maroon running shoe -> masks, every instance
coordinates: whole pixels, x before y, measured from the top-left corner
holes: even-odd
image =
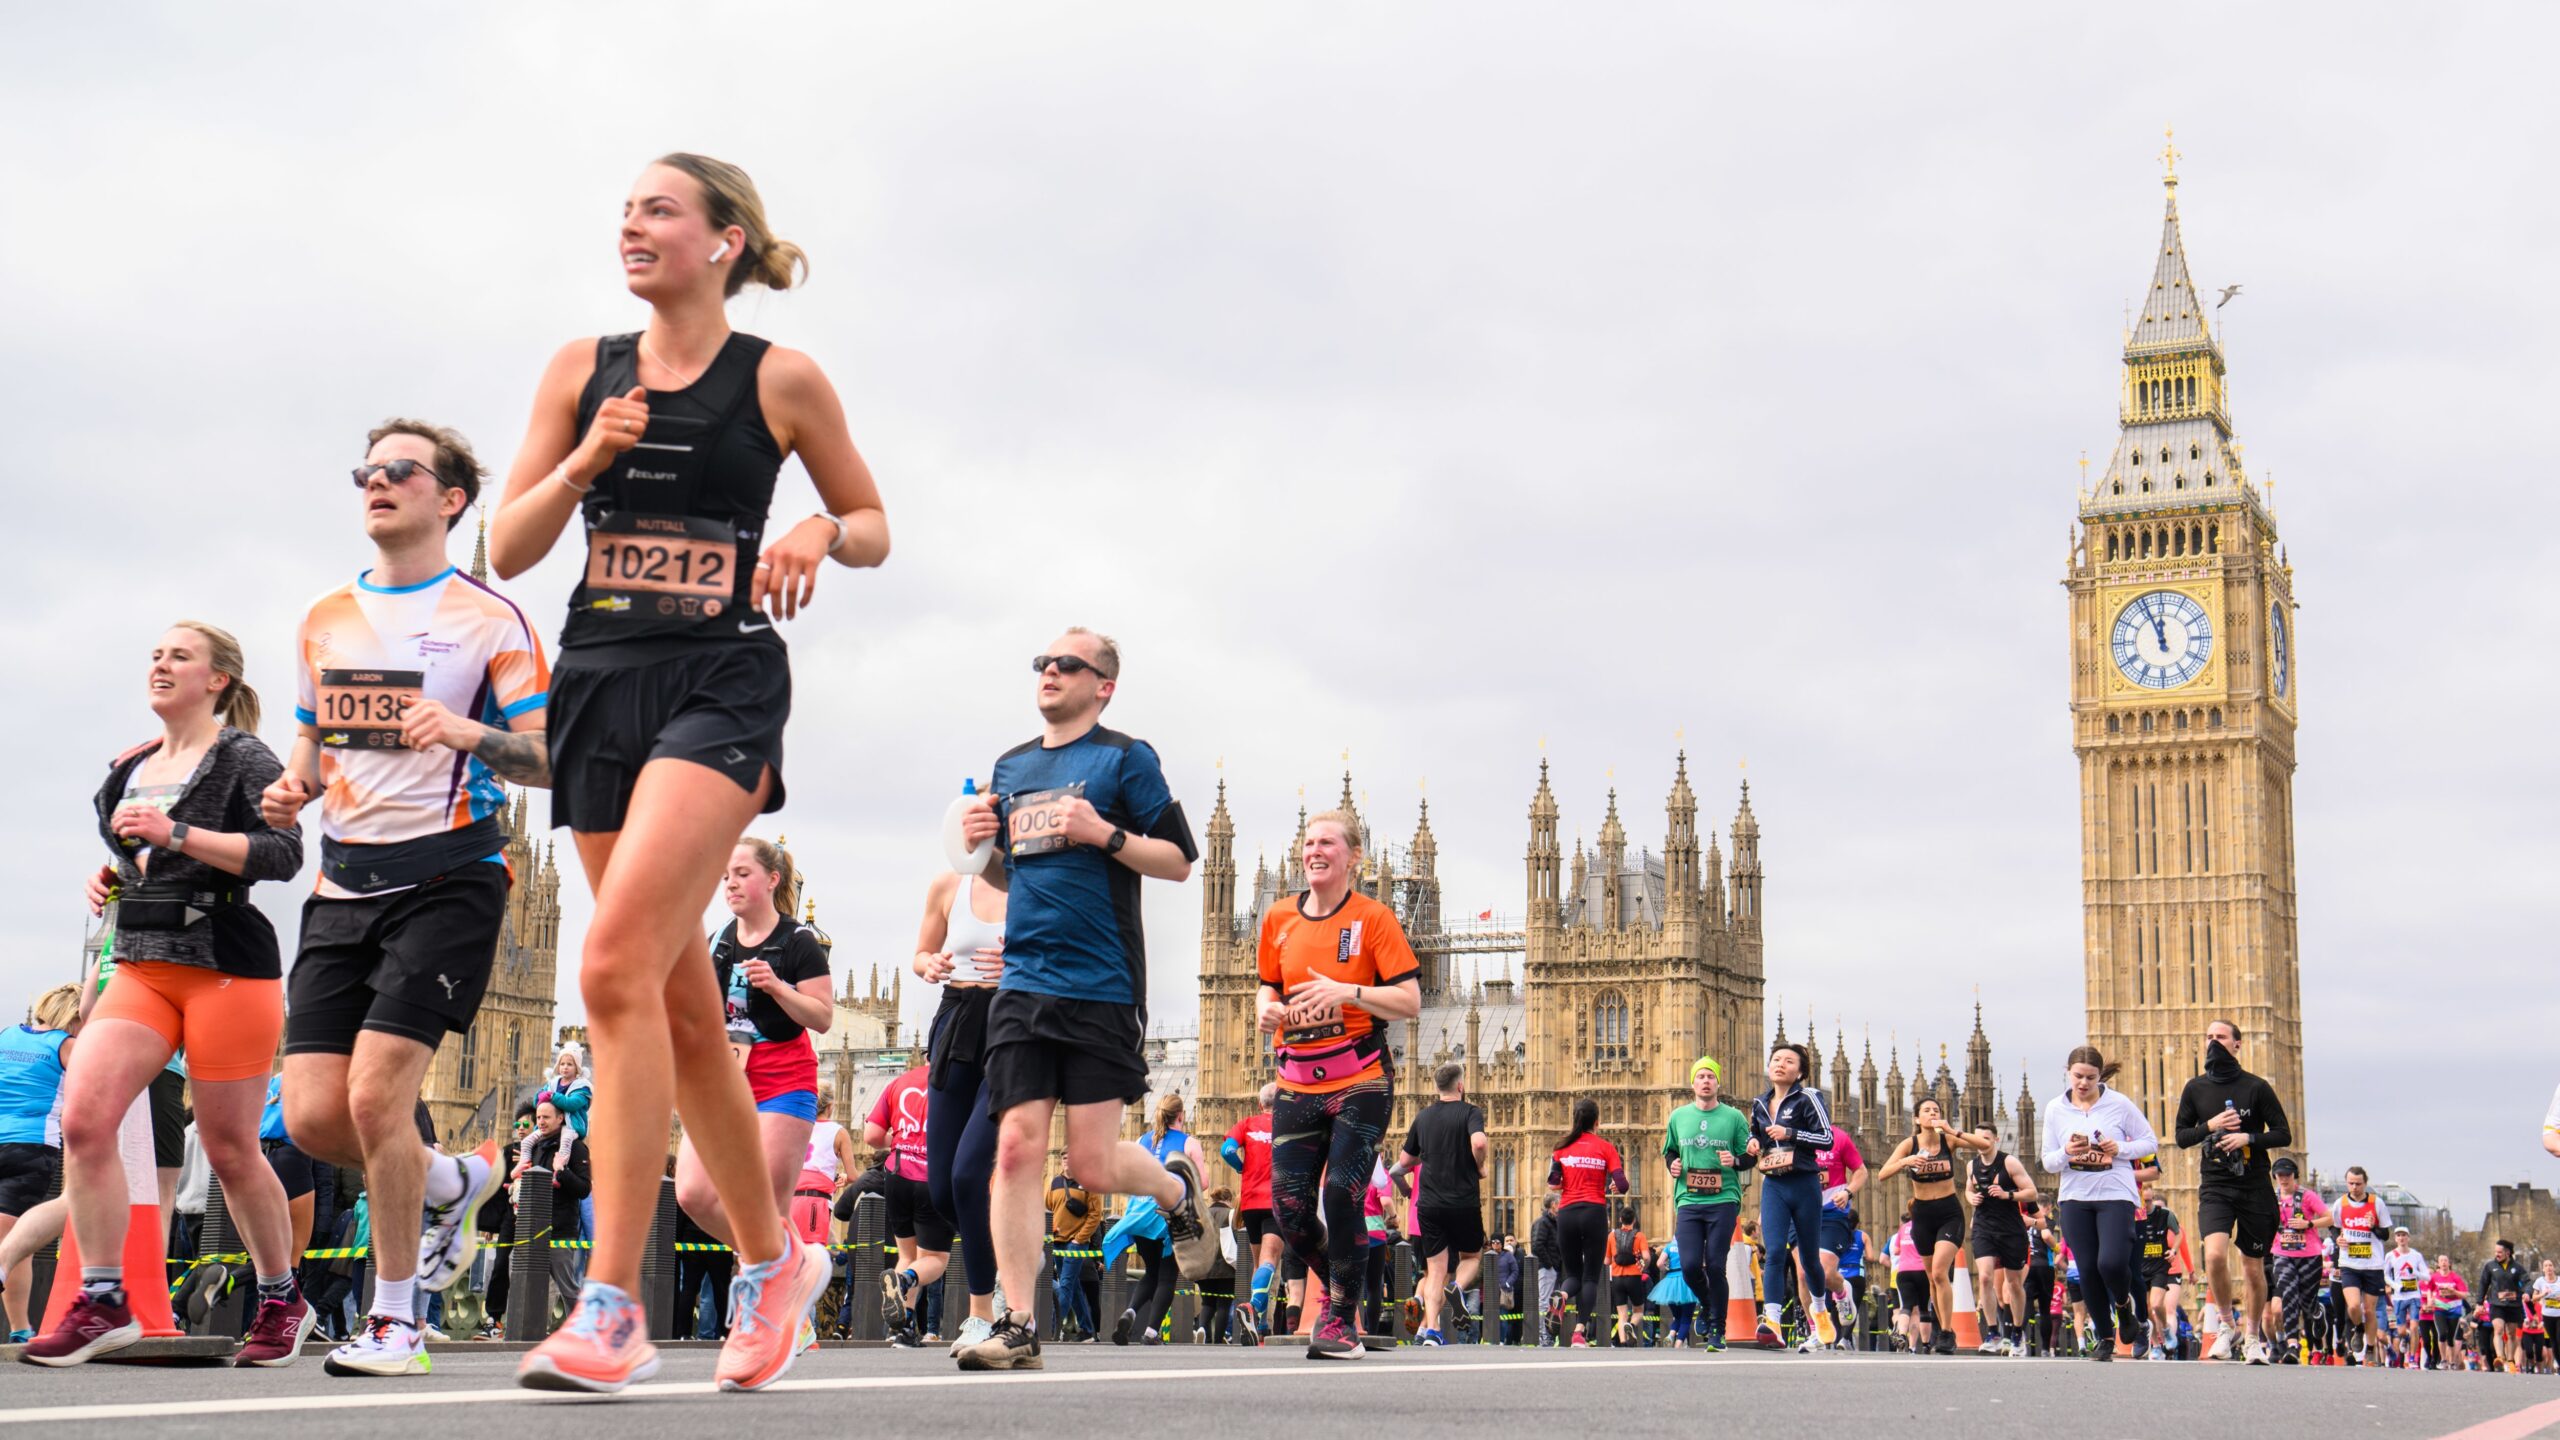
[[[304,1343],[316,1325],[317,1313],[298,1293],[291,1301],[261,1300],[249,1332],[231,1362],[236,1366],[283,1367],[292,1363],[300,1356]]]
[[[86,1293],[77,1297],[57,1327],[27,1343],[20,1357],[30,1363],[52,1367],[69,1367],[132,1345],[143,1337],[143,1330],[122,1299],[110,1302]]]

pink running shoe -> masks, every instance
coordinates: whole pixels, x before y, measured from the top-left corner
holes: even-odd
[[[124,1302],[108,1303],[84,1292],[74,1300],[56,1327],[26,1343],[20,1358],[29,1363],[53,1367],[73,1366],[132,1345],[143,1337],[143,1329]]]
[[[732,1284],[732,1330],[721,1351],[716,1372],[720,1389],[728,1391],[757,1391],[785,1375],[799,1352],[802,1322],[830,1277],[831,1264],[824,1250],[792,1238],[790,1250],[774,1261],[740,1268]]]
[[[647,1338],[644,1311],[625,1294],[614,1287],[591,1282],[584,1287],[564,1326],[526,1354],[518,1368],[518,1383],[525,1388],[593,1393],[613,1393],[656,1374],[659,1354]]]
[[[232,1365],[277,1368],[292,1364],[301,1355],[304,1344],[316,1327],[317,1311],[297,1292],[290,1301],[264,1300],[259,1303],[250,1330],[233,1356]]]

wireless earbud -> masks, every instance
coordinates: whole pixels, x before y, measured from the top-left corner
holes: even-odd
[[[720,245],[708,258],[708,262],[717,262],[726,257],[730,248],[729,242],[724,238]]]

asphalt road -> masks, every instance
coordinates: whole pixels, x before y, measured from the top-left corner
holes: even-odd
[[[2063,1440],[2369,1436],[2509,1440],[2560,1427],[2560,1378],[2359,1370],[1958,1358],[1409,1349],[1346,1363],[1308,1363],[1298,1349],[1051,1347],[1041,1374],[963,1375],[940,1354],[862,1349],[807,1354],[775,1389],[748,1397],[711,1390],[711,1351],[667,1351],[658,1380],[611,1399],[540,1395],[512,1387],[513,1354],[439,1353],[433,1375],[395,1380],[334,1379],[321,1373],[316,1352],[289,1369],[259,1372],[98,1364],[62,1372],[12,1365],[0,1374],[0,1428],[41,1425],[47,1437],[318,1437],[424,1433],[704,1440],[751,1422],[760,1434],[1037,1434],[1046,1437],[1275,1432],[1279,1414],[1295,1432],[1318,1435],[1685,1437],[1725,1432],[1848,1440],[1876,1435]]]

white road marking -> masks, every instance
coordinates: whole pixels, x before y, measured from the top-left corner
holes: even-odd
[[[1106,1383],[1306,1376],[1310,1373],[1404,1375],[1547,1369],[1562,1362],[1578,1371],[1595,1368],[1725,1368],[1737,1366],[1802,1364],[1800,1358],[1736,1356],[1709,1361],[1673,1358],[1410,1362],[1372,1357],[1364,1361],[1324,1365],[1284,1363],[1203,1368],[1053,1371],[786,1379],[767,1388],[771,1392],[811,1392],[968,1386]],[[584,1404],[627,1397],[646,1399],[719,1394],[711,1381],[638,1384],[613,1397],[536,1392],[517,1387],[458,1391],[354,1389],[344,1393],[37,1407],[0,1410],[0,1424],[149,1419],[197,1416],[302,1413],[389,1407],[527,1402]],[[1830,1358],[1832,1364],[1860,1362],[1842,1355]]]

